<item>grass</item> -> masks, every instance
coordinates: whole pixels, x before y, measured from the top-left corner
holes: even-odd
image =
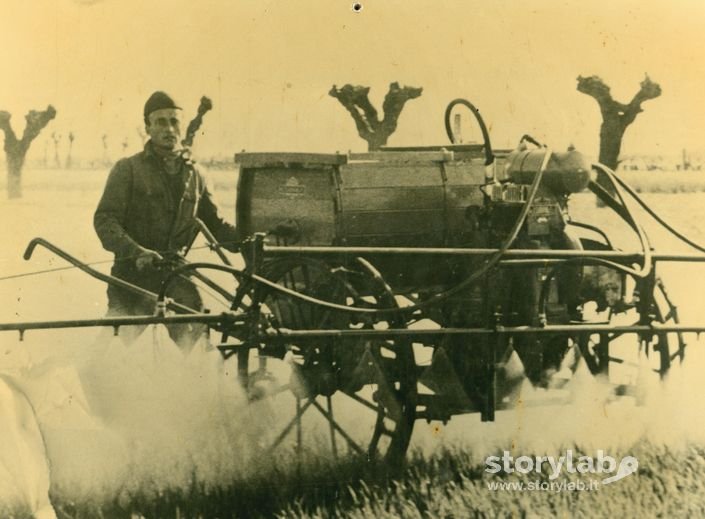
[[[629,453],[639,459],[638,474],[590,492],[508,491],[490,491],[486,482],[498,480],[498,475],[487,474],[469,450],[453,447],[429,456],[413,453],[403,471],[393,476],[381,466],[353,460],[337,462],[322,459],[310,460],[298,468],[294,463],[267,465],[243,479],[226,483],[221,488],[207,489],[195,483],[186,491],[152,490],[118,496],[111,503],[63,503],[59,497],[53,497],[61,518],[128,517],[167,518],[186,517],[221,518],[244,517],[313,518],[336,517],[366,518],[547,517],[692,517],[705,515],[705,449],[692,445],[678,451],[646,442],[634,447]],[[518,476],[513,474],[501,478],[505,481],[547,480],[547,475]]]
[[[671,171],[621,171],[617,174],[638,193],[686,193],[701,192],[705,191],[705,171],[689,171],[685,172]]]

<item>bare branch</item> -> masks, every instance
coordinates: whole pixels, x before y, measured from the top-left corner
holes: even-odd
[[[14,148],[17,144],[18,140],[14,131],[12,128],[10,120],[11,120],[11,114],[6,111],[0,111],[0,129],[2,129],[5,137],[4,142],[4,150],[7,152],[9,148]]]
[[[577,80],[578,81],[577,90],[592,97],[597,101],[603,116],[607,113],[611,112],[618,113],[625,111],[628,106],[615,100],[614,100],[611,94],[611,90],[609,86],[605,84],[601,78],[597,76],[593,76],[587,77],[579,76]]]
[[[54,119],[56,115],[56,111],[53,106],[49,105],[46,110],[42,111],[31,110],[25,117],[26,120],[26,124],[21,142],[24,147],[28,148],[32,140],[38,136],[41,131],[50,121]]]
[[[607,86],[599,76],[592,76],[586,77],[580,76],[576,79],[578,80],[577,90],[588,95],[596,99],[599,104],[613,102],[609,86]]]
[[[355,86],[353,92],[353,98],[354,102],[362,111],[364,117],[372,131],[374,131],[374,129],[379,122],[378,112],[371,103],[368,96],[370,88],[369,87]]]
[[[358,86],[354,87],[351,85],[347,84],[340,89],[334,85],[328,94],[337,99],[350,114],[355,122],[358,133],[363,139],[369,142],[373,135],[373,129],[368,120],[360,111],[357,105],[359,98],[363,96],[366,97],[369,88]],[[364,93],[360,92],[360,89],[365,89]]]
[[[642,103],[648,100],[654,99],[660,96],[662,92],[659,84],[654,82],[646,75],[644,80],[640,84],[640,90],[636,93],[625,111],[625,115],[624,122],[626,126],[635,120],[637,114],[643,111],[641,107]]]
[[[404,106],[407,101],[420,97],[422,93],[423,89],[419,88],[405,86],[400,88],[397,82],[390,83],[390,88],[384,100],[383,105],[384,117],[383,124],[387,126],[390,130],[390,135],[396,128],[398,119]]]
[[[211,100],[204,95],[200,100],[199,106],[197,110],[197,114],[190,122],[187,128],[186,136],[182,141],[182,145],[188,148],[192,146],[196,134],[202,124],[204,115],[212,109],[213,105]]]

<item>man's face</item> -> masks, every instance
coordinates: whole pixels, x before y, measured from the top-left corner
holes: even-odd
[[[148,118],[149,124],[146,125],[146,130],[154,145],[165,150],[174,150],[177,146],[179,142],[181,134],[181,110],[169,108],[163,108],[155,111],[149,114]]]

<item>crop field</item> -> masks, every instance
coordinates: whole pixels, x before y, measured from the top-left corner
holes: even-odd
[[[205,345],[184,357],[161,327],[154,327],[129,346],[107,329],[29,331],[21,342],[16,333],[0,333],[0,373],[14,378],[30,398],[43,432],[51,470],[50,496],[60,518],[315,517],[639,517],[695,517],[705,515],[705,400],[702,396],[705,343],[691,334],[685,364],[674,366],[665,382],[652,381],[645,389],[644,401],[610,396],[601,382],[580,371],[569,384],[570,404],[528,405],[542,400],[542,391],[525,387],[524,406],[498,413],[496,423],[481,423],[477,415],[458,416],[446,424],[417,422],[406,467],[398,471],[351,456],[334,457],[322,437],[325,431],[313,424],[306,438],[303,458],[295,458],[292,445],[282,444],[274,454],[261,449],[264,441],[290,421],[291,401],[249,405],[237,386],[233,364]],[[107,175],[102,171],[26,170],[23,198],[8,201],[1,190],[0,322],[103,317],[106,307],[105,286],[40,248],[27,262],[21,257],[29,240],[39,235],[104,272],[109,272],[112,256],[103,250],[92,228],[92,215]],[[589,490],[494,488],[492,483],[551,483],[548,473],[495,475],[485,471],[485,457],[509,451],[516,456],[559,456],[569,448],[577,456],[595,456],[598,450],[615,457],[632,456],[638,460],[638,472],[614,483]],[[700,244],[705,242],[705,175],[630,171],[625,177],[665,220]],[[683,322],[705,324],[705,264],[662,264],[658,268]],[[570,202],[572,218],[604,228],[616,246],[636,251],[636,241],[606,208],[597,208],[591,194],[578,194]],[[14,455],[0,441],[0,516],[26,517],[22,498],[32,479],[31,468],[20,465],[19,478],[2,472]],[[234,220],[236,171],[213,171],[211,178],[224,217]],[[639,210],[656,251],[692,252],[663,230]],[[214,254],[198,240],[189,260],[218,261]],[[588,482],[590,474],[566,473],[564,482]],[[208,293],[204,299],[214,313],[224,307]],[[220,278],[226,287],[234,284],[228,277]],[[352,413],[340,420],[359,420]]]
[[[625,171],[620,173],[620,176],[632,186],[637,192],[646,193],[664,193],[669,194],[702,192],[705,191],[705,172],[701,171]]]

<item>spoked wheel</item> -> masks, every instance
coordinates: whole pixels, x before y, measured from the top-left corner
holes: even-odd
[[[277,344],[266,344],[259,349],[259,377],[263,376],[262,364],[267,366],[267,378],[284,377],[279,389],[266,397],[276,408],[293,416],[273,438],[271,449],[284,449],[293,445],[300,454],[328,444],[327,450],[337,457],[342,444],[353,454],[394,463],[402,461],[408,447],[416,415],[416,368],[411,342],[402,339],[384,340],[332,337],[316,337],[313,331],[309,336]],[[300,257],[270,261],[264,267],[263,276],[291,290],[338,305],[372,308],[394,306],[395,299],[371,266],[362,260],[354,269],[332,267],[321,261]],[[262,314],[267,316],[274,328],[297,330],[335,330],[404,327],[404,320],[387,314],[379,317],[368,314],[352,314],[301,301],[273,289],[267,289],[262,296]]]
[[[685,357],[685,353],[686,345],[682,333],[670,332],[672,333],[661,332],[656,334],[651,342],[652,350],[656,352],[659,363],[658,372],[662,378],[666,376],[669,370],[675,361],[682,362]],[[676,306],[672,303],[661,280],[657,278],[657,284],[654,294],[656,314],[655,318],[656,322],[668,325],[678,324],[679,320]],[[645,354],[650,355],[648,349]]]
[[[635,384],[640,376],[650,372],[658,374],[660,378],[664,378],[675,360],[683,360],[686,346],[681,333],[655,331],[647,334],[619,333],[609,332],[597,334],[586,334],[577,338],[577,347],[589,370],[595,375],[603,375],[620,383]],[[650,323],[664,325],[679,323],[677,310],[670,300],[661,279],[657,279],[653,291],[653,303],[651,312]],[[621,326],[638,325],[641,321],[636,307],[625,312],[614,314],[608,313],[605,323]]]

